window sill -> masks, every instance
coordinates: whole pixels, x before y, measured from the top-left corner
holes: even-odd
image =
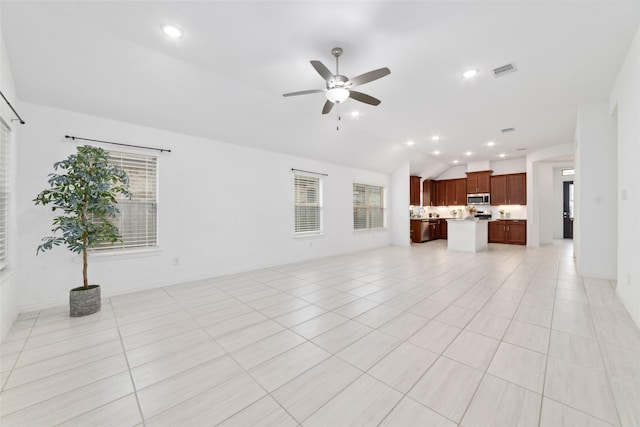
[[[294,240],[295,239],[316,238],[325,236],[323,232],[309,232],[305,233],[298,233],[293,236]]]
[[[117,250],[89,253],[88,257],[90,262],[102,262],[123,260],[130,259],[158,256],[163,252],[158,246],[153,248],[125,250]],[[74,263],[82,263],[82,255],[73,256]]]
[[[353,233],[356,234],[368,234],[382,232],[386,232],[389,230],[385,227],[381,227],[383,228],[373,228],[365,229],[353,230]]]

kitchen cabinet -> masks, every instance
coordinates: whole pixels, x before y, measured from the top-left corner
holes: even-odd
[[[467,194],[485,193],[489,193],[491,184],[490,179],[492,171],[488,170],[489,171],[471,172],[467,172],[466,185],[466,190]]]
[[[453,205],[457,206],[461,206],[466,205],[467,186],[467,182],[466,178],[456,179],[456,188],[455,197]]]
[[[414,243],[421,243],[422,241],[422,235],[421,230],[422,220],[420,219],[411,219],[410,222],[410,229],[411,241]]]
[[[417,176],[410,176],[410,205],[421,206],[421,202],[420,197],[421,189],[420,187],[421,177]]]
[[[498,220],[489,222],[488,239],[488,243],[496,243],[511,244],[526,245],[526,220]]]
[[[447,220],[445,219],[438,219],[439,233],[439,238],[442,239],[447,239],[447,234],[448,230],[447,225]]]
[[[429,229],[430,227],[429,234],[429,241],[439,239],[440,237],[440,228],[439,221],[437,220],[429,220]]]
[[[455,205],[454,200],[455,202],[456,190],[456,180],[447,180],[445,181],[446,191],[446,206],[450,206]]]
[[[447,206],[446,193],[446,181],[442,180],[443,181],[436,181],[435,185],[436,203],[437,206]]]
[[[519,174],[496,175],[491,177],[491,205],[527,205],[526,194],[526,173],[517,173]]]
[[[422,195],[423,199],[422,200],[423,206],[433,206],[437,205],[435,190],[435,181],[429,180],[424,180],[422,186]]]

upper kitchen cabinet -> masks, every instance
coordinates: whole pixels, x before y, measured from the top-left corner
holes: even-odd
[[[420,195],[421,191],[421,177],[417,176],[410,176],[410,205],[419,206],[421,205]]]
[[[497,175],[491,177],[491,205],[527,205],[526,194],[526,173],[517,173],[519,174]]]
[[[466,186],[466,190],[467,194],[484,193],[489,193],[491,189],[490,190],[491,181],[490,181],[492,170],[487,171],[473,172],[467,172]]]
[[[435,186],[435,182],[429,179],[425,179],[422,184],[422,188],[423,206],[436,206],[437,204]]]
[[[446,187],[447,181],[441,180],[443,181],[436,181],[435,184],[435,195],[436,205],[439,206],[447,206],[447,196]]]
[[[446,180],[446,205],[451,206],[466,205],[466,190],[467,186],[466,179],[456,179]]]

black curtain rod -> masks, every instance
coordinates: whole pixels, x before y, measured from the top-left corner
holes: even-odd
[[[328,174],[324,173],[315,172],[304,170],[303,170],[292,168],[291,171],[294,172],[300,172],[312,174],[323,176],[328,176]]]
[[[165,149],[152,147],[148,147],[128,144],[113,142],[93,139],[77,137],[73,136],[65,135],[65,138],[73,140],[79,140],[95,142],[115,145],[122,146],[137,148],[152,150],[163,152],[171,152],[171,149]]]
[[[14,108],[1,91],[0,90],[0,94],[6,103],[8,105],[15,115],[20,123],[21,124],[25,124],[25,122],[20,116]],[[17,120],[15,119],[10,120],[12,121]]]

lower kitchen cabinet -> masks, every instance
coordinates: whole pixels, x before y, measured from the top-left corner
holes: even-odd
[[[420,219],[411,219],[410,222],[410,227],[411,241],[414,243],[421,243],[422,241],[422,230],[421,232],[422,220]]]
[[[439,230],[439,238],[442,239],[447,239],[448,228],[447,227],[447,220],[445,219],[440,219],[438,220]]]
[[[488,243],[496,243],[511,244],[526,245],[526,220],[498,220],[489,222],[488,239]]]

